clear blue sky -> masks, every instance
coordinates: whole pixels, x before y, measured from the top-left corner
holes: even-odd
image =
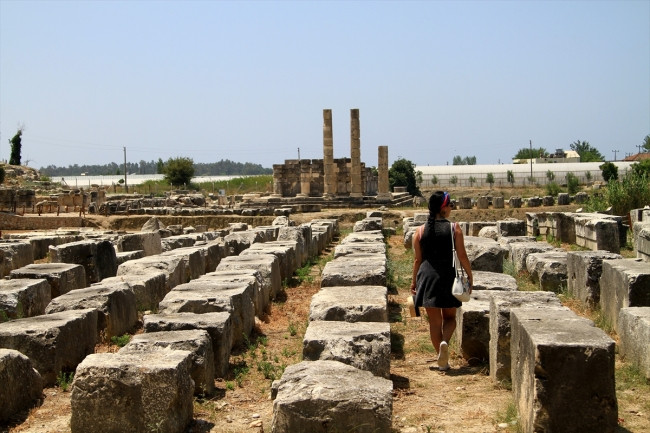
[[[121,163],[125,146],[129,162],[184,156],[201,163],[227,159],[270,167],[287,159],[304,158],[322,158],[322,109],[333,109],[334,157],[350,157],[350,108],[360,109],[361,159],[369,166],[377,165],[377,146],[389,145],[389,164],[401,156],[419,165],[450,165],[454,155],[476,156],[478,164],[508,162],[521,147],[567,148],[576,140],[587,141],[609,159],[636,151],[650,130],[650,1],[369,1],[347,2],[325,1],[26,1],[0,0],[0,159],[9,159],[9,140],[24,123],[22,158],[32,166]]]

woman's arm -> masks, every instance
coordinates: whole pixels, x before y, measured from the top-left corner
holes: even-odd
[[[461,265],[467,274],[469,283],[470,283],[470,289],[473,285],[473,279],[470,262],[468,258],[464,243],[464,239],[462,231],[459,224],[455,224],[455,229],[454,242],[457,255]]]
[[[411,293],[415,294],[416,288],[416,283],[417,273],[419,269],[420,265],[422,261],[422,254],[420,244],[420,228],[418,228],[413,236],[412,242],[414,251],[414,260],[412,276],[412,280],[410,288],[411,289]]]

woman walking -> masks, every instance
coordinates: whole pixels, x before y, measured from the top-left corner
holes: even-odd
[[[458,224],[453,224],[447,220],[453,208],[449,194],[438,190],[429,199],[429,215],[426,223],[418,228],[413,239],[415,257],[414,261],[411,291],[415,296],[415,307],[425,307],[429,321],[431,342],[438,353],[438,368],[443,371],[449,369],[449,354],[448,343],[456,327],[456,308],[463,304],[450,293],[456,275],[452,257],[452,239],[461,265],[467,274],[471,289],[473,282],[471,267],[465,248],[462,230]]]

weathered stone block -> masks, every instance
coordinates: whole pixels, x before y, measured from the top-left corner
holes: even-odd
[[[308,326],[303,339],[303,359],[312,361],[321,360],[327,360],[338,361],[372,373],[388,379],[390,375],[390,325],[385,322],[357,322],[353,323],[337,321],[311,321]]]
[[[10,275],[11,279],[18,278],[45,279],[51,288],[51,298],[55,298],[70,291],[86,287],[86,281],[85,270],[82,265],[65,263],[40,263],[38,264],[31,264],[21,268],[13,270]]]
[[[54,263],[68,263],[79,264],[84,267],[86,275],[86,287],[105,278],[115,276],[117,272],[117,259],[115,249],[110,241],[106,240],[100,241],[88,240],[54,246],[50,246],[50,261]]]
[[[623,258],[618,254],[611,253],[604,251],[570,251],[567,255],[567,288],[569,294],[579,300],[584,304],[594,307],[599,304],[601,291],[600,286],[600,279],[602,272],[602,264],[603,260],[611,260]]]
[[[351,255],[362,254],[373,254],[386,255],[386,244],[382,242],[356,242],[347,244],[337,245],[334,250],[334,258]]]
[[[12,270],[24,267],[33,262],[33,250],[32,246],[29,242],[20,240],[6,240],[0,239],[0,251],[2,251],[0,258],[3,258],[0,268],[0,278],[7,276]]]
[[[282,226],[279,231],[277,241],[291,241],[296,243],[295,247],[297,256],[299,258],[298,267],[301,267],[309,258],[311,242],[312,238],[311,233],[311,227],[304,224],[296,227],[288,226]]]
[[[529,254],[526,259],[526,268],[530,275],[532,281],[538,283],[541,290],[548,291],[552,291],[558,293],[565,289],[567,284],[567,252],[564,250],[554,250],[546,252]]]
[[[145,315],[143,319],[145,333],[154,332],[188,330],[194,330],[198,329],[207,331],[210,336],[212,343],[216,377],[225,377],[228,370],[229,360],[232,345],[231,340],[232,332],[231,317],[230,313],[223,312],[198,314],[190,313],[158,314]]]
[[[124,252],[142,250],[146,256],[154,255],[162,253],[162,244],[160,235],[158,231],[150,231],[148,232],[144,232],[121,235],[117,241],[117,252]]]
[[[506,219],[497,221],[496,226],[500,237],[522,236],[526,236],[526,221],[513,219]]]
[[[575,218],[576,242],[577,245],[593,250],[602,250],[614,253],[620,253],[619,224],[615,221],[608,219],[584,218]]]
[[[229,255],[239,255],[243,251],[248,248],[254,243],[260,243],[265,241],[263,234],[257,231],[251,230],[246,231],[238,231],[225,236],[224,241],[225,245],[229,252]]]
[[[97,328],[98,332],[104,331],[107,339],[127,333],[132,332],[136,325],[138,319],[135,295],[132,289],[127,283],[117,281],[109,283],[102,282],[87,288],[71,291],[52,300],[45,310],[46,314],[59,313],[64,311],[94,309],[98,311],[98,321]]]
[[[328,262],[323,269],[321,276],[321,287],[344,286],[386,286],[387,276],[386,257],[381,255],[375,255],[368,257],[357,257],[353,256],[341,257]]]
[[[463,358],[467,360],[469,364],[478,364],[489,360],[489,342],[490,338],[489,331],[489,319],[490,297],[493,292],[483,291],[473,291],[471,295],[471,301],[463,303],[463,305],[456,310],[456,318],[457,326],[454,332],[456,340],[460,346]]]
[[[509,275],[495,272],[479,271],[472,271],[473,277],[473,290],[508,291],[517,291],[517,283],[515,278]]]
[[[272,394],[276,396],[273,407],[273,418],[271,430],[274,433],[310,432],[314,433],[343,432],[373,433],[390,431],[392,422],[392,381],[375,376],[370,373],[336,361],[305,361],[286,368],[281,379],[274,382]]]
[[[161,243],[163,252],[171,251],[175,249],[182,248],[192,247],[196,242],[196,237],[190,235],[180,234],[167,237],[161,239]]]
[[[137,251],[117,252],[116,253],[117,263],[119,269],[119,265],[126,262],[126,261],[139,259],[145,257],[144,251],[140,250],[135,250]]]
[[[602,312],[606,319],[610,321],[615,330],[618,330],[617,321],[620,309],[630,307],[645,307],[650,306],[650,269],[646,263],[636,259],[622,259],[618,260],[602,260],[602,273],[600,281],[601,294],[600,303]]]
[[[512,387],[521,425],[526,432],[543,431],[584,432],[593,431],[612,433],[617,430],[618,416],[615,382],[615,342],[589,320],[578,316],[569,310],[551,310],[516,308],[511,310],[512,339],[511,343],[512,363]],[[568,408],[580,408],[580,410],[568,410]]]
[[[483,228],[496,226],[496,222],[492,221],[473,221],[469,223],[469,233],[468,231],[469,236],[476,237],[480,234],[479,233]]]
[[[327,321],[366,322],[388,322],[387,301],[387,288],[382,286],[357,286],[355,287],[324,287],[312,297],[309,320],[314,321],[318,320]]]
[[[271,242],[254,244],[248,249],[241,253],[242,256],[249,255],[255,255],[260,253],[271,254],[275,255],[279,261],[280,273],[282,281],[291,277],[296,269],[298,269],[298,260],[295,241],[273,241]]]
[[[647,343],[650,342],[650,307],[630,307],[621,309],[618,318],[618,334],[620,341],[619,350],[621,355],[628,361],[637,366],[645,374],[646,379],[650,379],[650,345]]]
[[[383,230],[383,223],[382,218],[373,218],[367,217],[360,221],[355,222],[353,229],[353,232],[359,232],[375,230]]]
[[[472,270],[476,270],[492,272],[503,272],[503,261],[505,254],[505,248],[501,247],[497,242],[492,239],[470,236],[464,238],[467,254],[471,264]]]
[[[174,433],[185,431],[193,416],[193,397],[194,383],[190,376],[191,362],[191,353],[184,350],[160,350],[162,351],[122,354],[105,353],[89,355],[77,368],[71,391],[71,414],[70,425],[72,433],[84,433],[92,431],[115,432],[141,432],[150,431]]]
[[[526,259],[529,254],[551,251],[555,247],[545,242],[518,242],[510,244],[510,260],[514,263],[515,272],[519,272],[526,269]]]
[[[46,308],[51,299],[51,289],[46,279],[13,279],[11,280],[0,280],[0,322],[10,319],[24,318],[36,316],[44,314]]]
[[[547,309],[552,308],[563,308],[559,299],[554,292],[504,292],[491,296],[490,301],[489,344],[490,376],[494,381],[511,380],[511,337],[510,314],[511,308],[521,307]]]
[[[227,257],[222,260],[217,268],[218,271],[242,271],[247,270],[259,272],[262,278],[260,290],[255,301],[256,309],[256,314],[261,317],[263,312],[267,310],[270,304],[270,300],[275,298],[282,288],[282,281],[280,275],[280,267],[278,258],[272,254],[260,254],[256,255],[248,255]]]
[[[209,334],[204,330],[186,330],[184,331],[174,331],[156,332],[134,335],[130,342],[119,350],[119,354],[149,352],[167,348],[173,350],[185,350],[190,352],[192,361],[191,376],[194,382],[194,395],[211,395],[214,391],[214,363],[212,343]]]
[[[41,376],[33,366],[29,358],[16,350],[0,348],[0,383],[2,383],[2,391],[0,391],[0,423],[4,423],[20,412],[25,411],[42,398],[43,380]]]
[[[119,266],[116,276],[135,275],[151,275],[152,271],[161,271],[165,276],[165,293],[178,285],[186,282],[186,271],[187,263],[181,256],[169,256],[157,255],[145,257],[141,259],[126,262]]]
[[[131,288],[135,296],[136,310],[141,311],[154,310],[158,308],[158,304],[164,297],[167,292],[166,285],[166,276],[161,270],[153,269],[149,272],[144,271],[142,274],[135,273],[122,275],[102,280],[102,284],[113,284],[123,282],[128,284]]]
[[[372,231],[359,232],[351,233],[343,239],[341,240],[341,244],[348,244],[358,242],[362,242],[364,243],[369,242],[373,242],[384,243],[384,237],[381,231],[376,230]]]
[[[77,366],[88,354],[93,353],[97,338],[97,311],[93,309],[88,309],[49,314],[0,323],[0,347],[19,351],[29,357],[42,377],[46,386],[56,384],[56,377],[61,371],[68,372],[74,371]]]

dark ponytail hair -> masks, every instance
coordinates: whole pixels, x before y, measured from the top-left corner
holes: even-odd
[[[434,218],[440,211],[442,207],[445,195],[445,191],[435,191],[431,196],[428,203],[429,215],[430,218]]]

